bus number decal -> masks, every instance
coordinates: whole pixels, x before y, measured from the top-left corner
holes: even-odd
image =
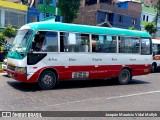
[[[72,74],[72,78],[88,78],[89,76],[89,72],[73,72]]]
[[[69,61],[75,61],[77,60],[73,58],[69,58]]]
[[[48,61],[57,61],[57,59],[55,58],[49,58]]]
[[[93,58],[92,61],[102,61],[102,58]]]

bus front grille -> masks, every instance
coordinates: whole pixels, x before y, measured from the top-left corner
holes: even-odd
[[[10,71],[11,70],[15,71],[15,66],[7,65],[7,67]]]

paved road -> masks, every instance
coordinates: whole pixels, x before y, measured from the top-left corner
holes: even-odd
[[[55,89],[51,90],[42,90],[35,84],[29,84],[18,82],[12,79],[7,77],[7,75],[3,74],[0,75],[0,111],[9,111],[13,110],[24,111],[28,110],[37,111],[77,111],[160,111],[160,73],[156,73],[143,76],[133,77],[133,80],[127,85],[118,85],[111,80],[91,81],[75,81],[61,82]]]

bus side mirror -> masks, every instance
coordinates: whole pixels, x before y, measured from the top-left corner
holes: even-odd
[[[153,52],[153,56],[157,55],[155,54],[157,53]]]
[[[29,53],[33,53],[33,49],[31,48],[29,51]]]

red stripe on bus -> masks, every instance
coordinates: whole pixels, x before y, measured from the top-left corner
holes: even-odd
[[[44,70],[48,68],[52,68],[56,70],[58,72],[58,76],[59,78],[57,79],[63,80],[72,79],[72,73],[75,72],[89,72],[89,77],[87,78],[91,79],[106,78],[111,78],[118,77],[119,74],[122,68],[126,67],[130,68],[133,76],[142,75],[150,73],[150,69],[151,67],[149,64],[148,66],[142,65],[124,65],[126,66],[118,65],[108,65],[106,66],[97,66],[99,67],[91,66],[69,66],[66,68],[63,66],[50,67],[46,67],[42,68],[35,73],[30,79],[29,81],[35,81],[39,77],[40,73]]]
[[[91,79],[107,78],[111,78],[118,77],[119,74],[122,68],[127,67],[131,69],[132,75],[133,76],[142,75],[150,73],[150,69],[151,67],[149,64],[148,66],[142,65],[124,65],[126,66],[118,65],[101,65],[97,66],[67,66],[69,67],[62,66],[58,66],[52,67],[54,66],[44,67],[42,68],[37,71],[33,74],[29,80],[28,81],[26,75],[20,74],[21,73],[16,73],[13,71],[9,71],[14,73],[18,76],[13,78],[19,81],[26,82],[37,82],[38,80],[38,78],[41,72],[46,69],[51,68],[55,69],[58,73],[58,79],[63,80],[73,79],[72,78],[72,73],[75,72],[88,72],[89,74],[88,78]]]

